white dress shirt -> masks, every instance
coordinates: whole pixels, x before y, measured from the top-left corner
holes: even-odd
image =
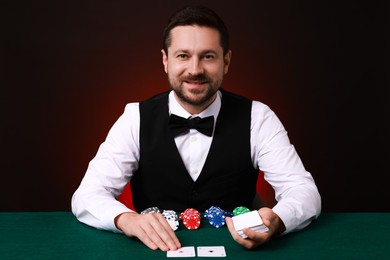
[[[321,209],[321,199],[314,181],[310,173],[306,171],[294,147],[290,142],[285,129],[275,113],[267,105],[253,100],[251,116],[251,157],[254,167],[264,172],[264,178],[274,188],[277,203],[272,210],[281,218],[285,225],[286,233],[302,229],[319,216]],[[96,155],[90,162],[84,178],[72,198],[72,212],[80,221],[95,228],[119,232],[114,223],[115,217],[122,213],[132,211],[116,199],[120,195],[138,167],[139,157],[139,134],[140,126],[139,103],[131,103],[126,105],[124,112],[111,128],[105,140],[100,146]],[[176,137],[175,141],[185,166],[193,180],[197,179],[205,162],[213,138],[202,134],[192,128],[189,133]],[[221,92],[210,106],[198,115],[192,115],[182,108],[171,91],[169,95],[169,112],[185,118],[192,116],[204,117],[213,115],[216,123],[223,98]]]

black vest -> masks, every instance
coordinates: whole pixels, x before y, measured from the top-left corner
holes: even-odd
[[[133,205],[138,212],[150,207],[158,207],[162,209],[170,209],[181,212],[188,208],[194,208],[201,212],[212,206],[218,206],[225,210],[231,211],[238,206],[245,206],[251,209],[251,204],[256,192],[256,183],[258,175],[258,170],[254,169],[250,154],[250,130],[252,101],[222,90],[222,102],[215,129],[211,146],[204,166],[196,182],[192,180],[183,163],[172,135],[168,127],[169,114],[168,105],[168,92],[160,94],[140,103],[140,158],[139,167],[130,183],[133,196]]]

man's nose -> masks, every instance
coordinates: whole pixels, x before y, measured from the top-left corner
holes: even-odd
[[[188,73],[193,74],[191,75],[196,75],[204,73],[202,64],[199,58],[195,57],[194,57],[190,60],[188,68]]]

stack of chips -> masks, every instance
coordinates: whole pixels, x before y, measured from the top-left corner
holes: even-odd
[[[201,216],[199,212],[195,209],[193,208],[189,208],[180,214],[179,219],[182,220],[185,227],[190,230],[195,230],[199,228],[200,224]]]
[[[158,207],[151,207],[141,211],[140,215],[141,214],[156,213],[161,213],[167,221],[171,227],[174,231],[178,229],[179,225],[179,220],[177,215],[175,211],[171,210],[165,210],[161,211]]]
[[[210,208],[205,211],[204,216],[214,228],[219,228],[226,224],[225,220],[226,214],[225,216],[225,211],[224,211],[219,207],[215,206],[211,206]]]
[[[171,210],[164,210],[162,213],[162,214],[169,224],[173,230],[174,231],[176,231],[178,229],[179,225],[179,220],[177,215],[175,211]]]
[[[233,215],[235,216],[239,216],[237,215],[243,214],[251,211],[247,208],[242,206],[238,206],[240,207],[236,207],[233,211]]]
[[[155,213],[161,213],[160,209],[157,207],[151,207],[149,208],[148,208],[142,211],[141,212],[140,214]]]

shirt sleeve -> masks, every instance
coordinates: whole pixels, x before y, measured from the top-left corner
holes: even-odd
[[[138,167],[139,157],[139,128],[140,120],[138,103],[131,103],[126,106],[124,112],[114,124],[110,130],[105,140],[100,146],[95,156],[90,162],[86,172],[78,188],[73,195],[71,203],[72,211],[79,221],[96,228],[116,232],[120,232],[116,227],[114,223],[115,217],[124,212],[131,212],[133,211],[117,200],[126,185],[130,180]]]
[[[254,166],[259,168],[264,174],[265,180],[274,188],[277,204],[273,207],[273,211],[279,216],[285,225],[286,229],[284,234],[302,229],[308,225],[311,221],[319,216],[321,209],[321,198],[316,185],[312,176],[305,168],[293,145],[291,144],[286,131],[276,115],[269,107],[262,103],[257,101],[253,101],[252,109],[251,136],[252,162],[254,162]]]

